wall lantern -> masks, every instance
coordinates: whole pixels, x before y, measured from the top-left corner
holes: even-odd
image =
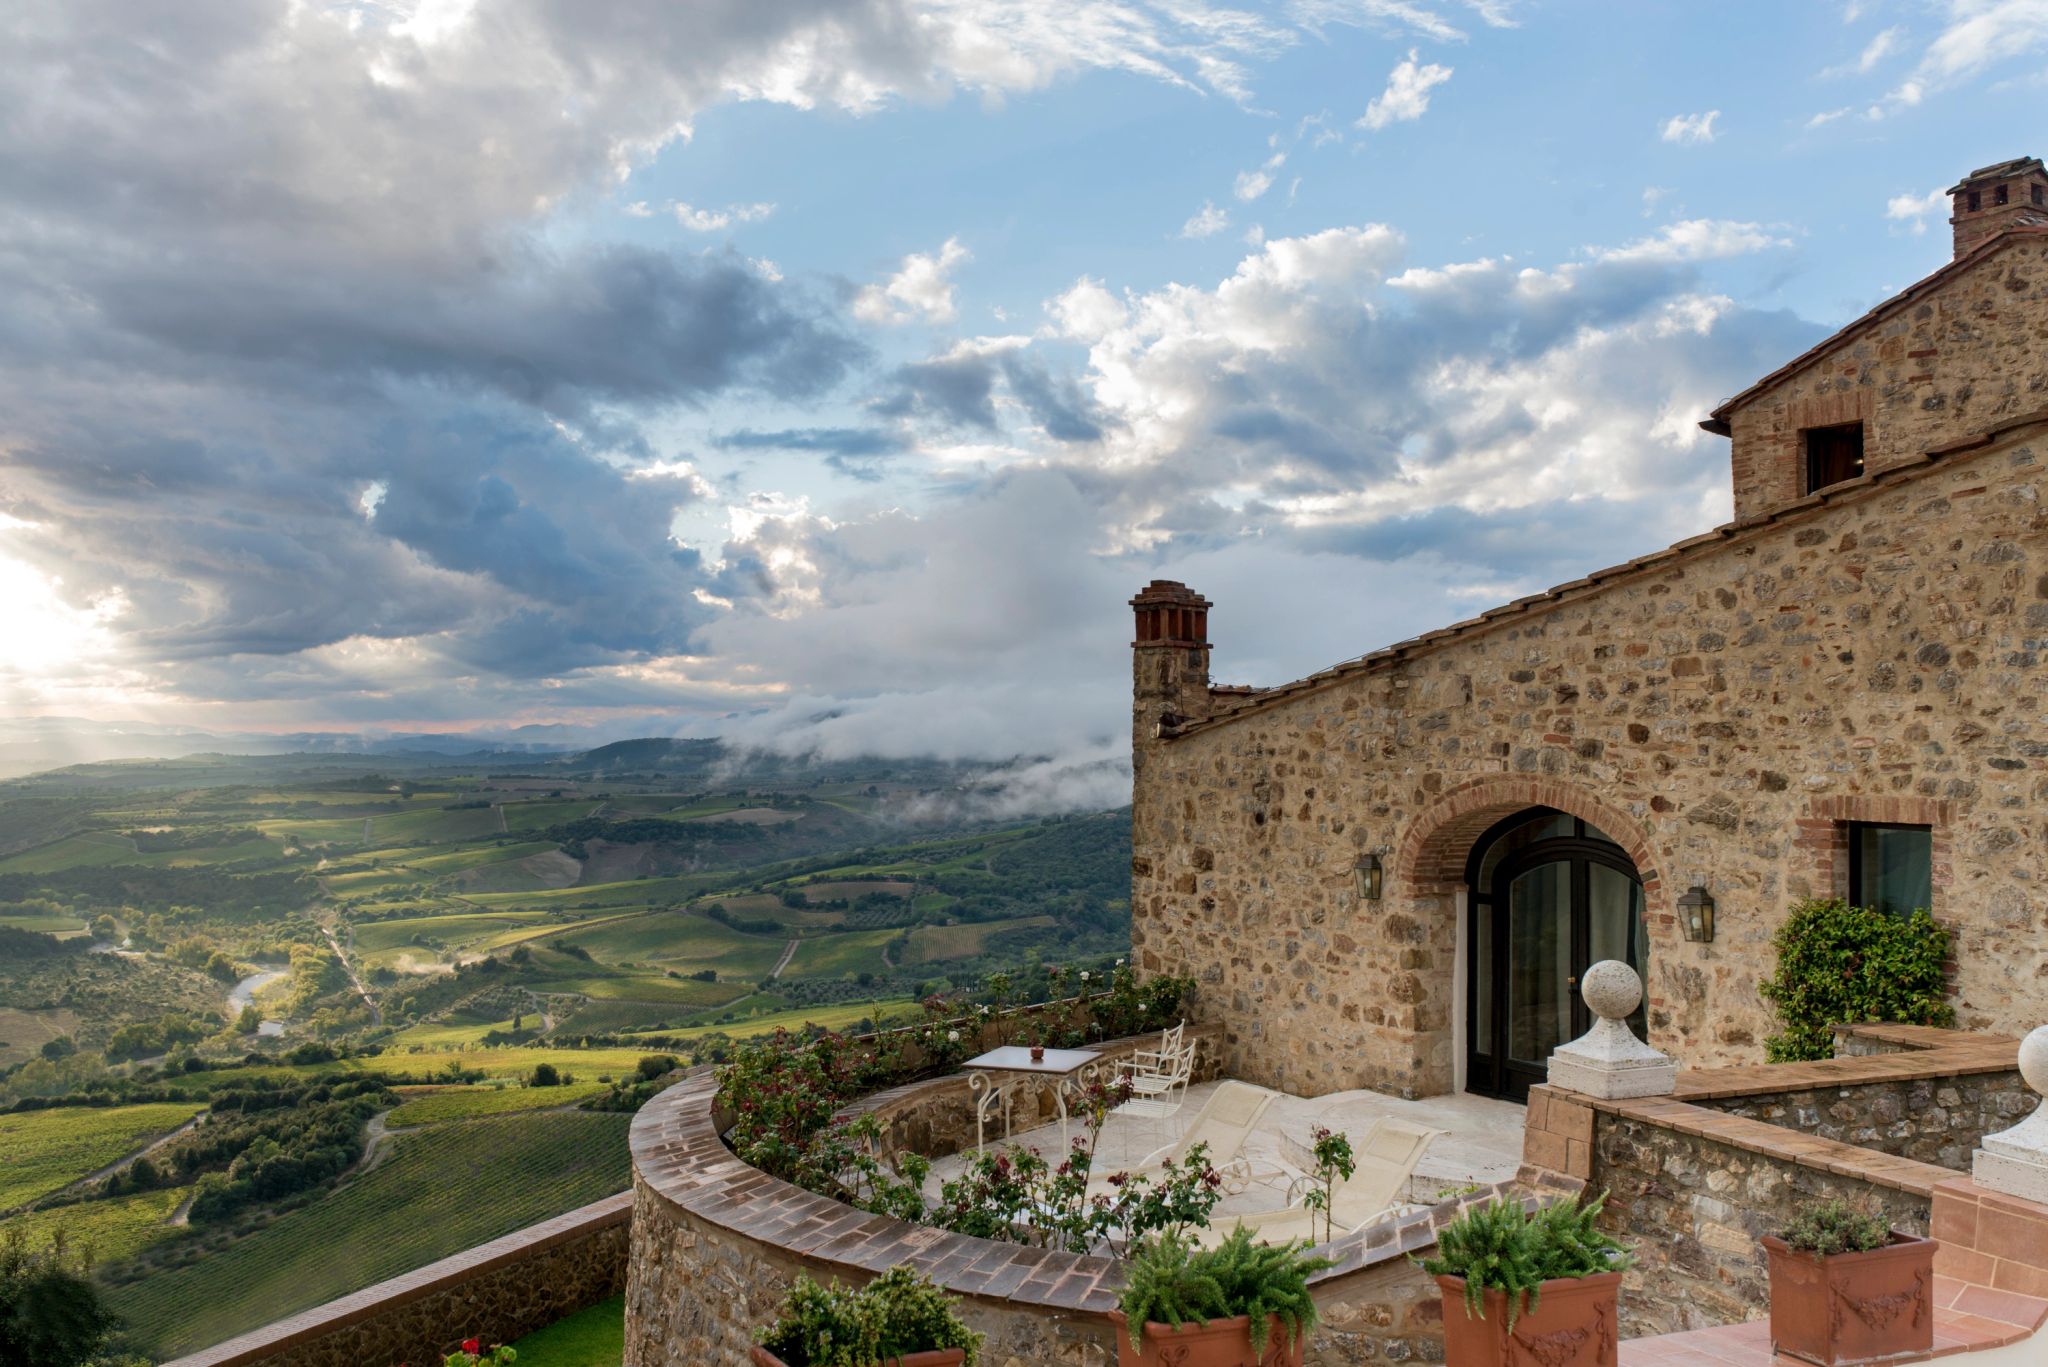
[[[1381,861],[1377,855],[1368,853],[1359,858],[1353,869],[1358,897],[1362,900],[1375,902],[1381,899],[1383,871]]]
[[[1695,885],[1679,898],[1677,904],[1684,939],[1691,942],[1711,942],[1714,937],[1715,901],[1703,886]]]

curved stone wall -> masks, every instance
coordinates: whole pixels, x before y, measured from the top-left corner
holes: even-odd
[[[858,1284],[899,1263],[916,1267],[962,1299],[962,1317],[987,1336],[984,1367],[1106,1366],[1116,1360],[1109,1320],[1122,1275],[1119,1261],[968,1237],[863,1212],[780,1181],[742,1162],[722,1141],[712,1071],[703,1068],[648,1103],[633,1124],[634,1212],[627,1279],[625,1367],[682,1367],[745,1362],[754,1327],[766,1323],[796,1273]],[[1441,1319],[1437,1288],[1407,1256],[1433,1245],[1436,1230],[1457,1212],[1456,1202],[1334,1241],[1324,1250],[1336,1263],[1313,1284],[1324,1319],[1307,1354],[1311,1366],[1441,1360]],[[966,1086],[956,1075],[876,1095],[866,1105],[886,1111],[892,1133],[918,1116],[948,1112]],[[1503,1188],[1478,1191],[1466,1201],[1489,1199]],[[1139,1041],[1121,1041],[1109,1048],[1125,1053]]]

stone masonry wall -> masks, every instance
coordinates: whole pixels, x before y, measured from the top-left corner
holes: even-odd
[[[1911,1158],[1963,1173],[1970,1169],[1972,1155],[1986,1133],[2007,1129],[2032,1110],[2036,1099],[2016,1071],[1807,1089],[1751,1096],[1712,1099],[1698,1103],[1717,1110],[1892,1155]]]
[[[490,1343],[509,1342],[624,1290],[629,1240],[627,1195],[623,1193],[164,1365],[170,1367],[388,1367],[439,1361],[471,1335]]]
[[[1729,414],[1733,476],[1738,517],[1791,503],[1804,493],[1800,429],[1861,420],[1865,425],[1865,468],[1874,470],[2048,406],[2048,235],[2015,235],[1988,259],[1934,286],[1809,364],[1770,384]]]
[[[1216,693],[1211,716],[1155,733],[1134,717],[1133,947],[1141,971],[1187,973],[1200,982],[1195,1018],[1223,1026],[1229,1073],[1306,1096],[1359,1086],[1424,1096],[1453,1087],[1462,866],[1475,838],[1492,823],[1529,805],[1550,805],[1590,820],[1625,845],[1645,883],[1649,944],[1650,1041],[1688,1066],[1758,1061],[1774,1020],[1755,986],[1772,968],[1770,937],[1794,900],[1847,887],[1839,823],[1856,820],[1926,823],[1935,827],[1935,914],[1955,927],[1959,1025],[2023,1033],[2048,1017],[2048,848],[2037,816],[2047,798],[2048,509],[2042,498],[2047,447],[2037,423],[1973,449],[1875,476],[1766,522],[1732,527],[1265,695]],[[1716,940],[1684,942],[1673,917],[1676,895],[1697,882],[1718,902]],[[1351,868],[1367,852],[1385,862],[1383,899],[1359,900]],[[1212,614],[1227,661],[1229,620],[1261,605],[1221,602]]]
[[[1779,1230],[1788,1211],[1805,1200],[1841,1197],[1886,1217],[1896,1229],[1927,1234],[1932,1195],[1888,1187],[1627,1117],[1601,1114],[1594,1132],[1589,1190],[1609,1192],[1608,1225],[1636,1249],[1637,1265],[1625,1277],[1621,1299],[1622,1329],[1627,1338],[1738,1322],[1757,1317],[1768,1304],[1766,1265],[1758,1239]]]

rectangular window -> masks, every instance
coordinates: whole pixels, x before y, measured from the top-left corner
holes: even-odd
[[[2001,184],[1994,189],[1994,205],[2006,205],[2009,201],[2009,187]]]
[[[2043,186],[2037,184],[2031,187],[2031,197],[2033,205],[2042,206],[2048,203],[2048,190],[2044,190]]]
[[[1864,469],[1864,438],[1863,423],[1855,423],[1805,429],[1802,434],[1806,459],[1806,493],[1861,476]]]
[[[1930,827],[1851,823],[1849,830],[1850,862],[1850,902],[1902,917],[1915,910],[1932,908],[1932,835]]]
[[[1976,190],[1966,192],[1966,207],[1968,212],[1977,212],[1981,207],[1980,192]]]

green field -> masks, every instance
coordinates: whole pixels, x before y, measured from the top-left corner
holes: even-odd
[[[625,1115],[564,1112],[483,1119],[394,1137],[391,1157],[312,1205],[281,1215],[268,1226],[225,1247],[110,1290],[108,1300],[148,1349],[161,1359],[194,1351],[622,1190],[629,1182]],[[466,1332],[465,1326],[449,1324],[450,1338]]]
[[[137,852],[132,841],[111,833],[86,833],[30,850],[0,861],[0,873],[58,873],[81,868],[110,865],[129,865],[145,867],[182,867],[233,863],[248,860],[275,860],[282,857],[282,846],[262,838],[229,845],[141,853]]]
[[[41,915],[0,915],[0,927],[5,927],[53,935],[61,939],[88,933],[88,927],[85,921],[76,917]]]
[[[571,1106],[607,1090],[607,1085],[593,1081],[554,1087],[454,1087],[404,1090],[405,1101],[387,1115],[387,1124],[397,1128]]]
[[[74,1107],[0,1115],[0,1151],[7,1159],[0,1167],[0,1212],[56,1191],[120,1159],[155,1137],[171,1132],[193,1116],[201,1107],[188,1103],[155,1103],[123,1107]]]
[[[128,1258],[174,1232],[166,1223],[193,1188],[176,1187],[31,1211],[0,1221],[0,1238],[17,1231],[34,1247],[40,1247],[60,1232],[71,1249],[89,1248],[96,1266]]]
[[[808,939],[801,942],[785,974],[790,977],[817,976],[846,976],[862,971],[884,973],[889,971],[882,957],[882,950],[901,935],[901,931],[885,930],[847,932]]]
[[[508,804],[503,807],[506,829],[515,832],[539,830],[552,826],[570,823],[587,816],[601,804],[592,800],[564,801],[543,800]]]
[[[432,1049],[457,1049],[479,1046],[484,1035],[497,1031],[511,1032],[514,1022],[509,1018],[481,1023],[458,1021],[424,1021],[392,1035],[387,1047],[398,1049],[417,1047]],[[538,1024],[536,1019],[522,1023],[529,1025]]]
[[[490,807],[468,807],[451,810],[442,808],[407,811],[371,818],[371,843],[408,842],[446,842],[478,838],[497,833],[500,827],[497,811]]]

